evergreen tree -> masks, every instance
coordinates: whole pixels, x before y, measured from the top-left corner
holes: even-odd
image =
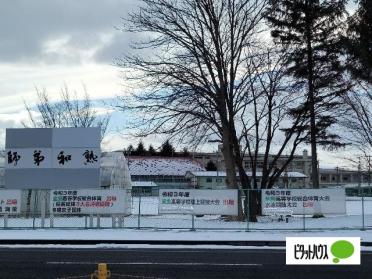
[[[142,141],[142,140],[138,143],[137,147],[136,152],[138,156],[142,156],[146,155],[146,151],[147,152]]]
[[[168,157],[173,157],[174,155],[175,150],[171,143],[170,144],[169,140],[167,140],[162,144],[161,148],[160,153],[161,156]]]
[[[214,161],[209,161],[206,166],[206,170],[209,171],[217,171],[217,166],[212,162]]]
[[[135,155],[134,152],[135,154],[135,150],[132,144],[130,144],[125,151],[125,155]]]
[[[154,156],[158,154],[157,153],[153,146],[150,144],[148,150],[148,152],[150,156]]]
[[[340,61],[341,40],[339,35],[345,13],[345,0],[271,0],[267,13],[267,17],[269,24],[272,29],[271,33],[275,42],[281,44],[289,53],[286,63],[289,75],[293,76],[302,87],[305,93],[303,102],[295,109],[290,112],[293,116],[302,115],[306,121],[303,129],[309,131],[308,141],[311,145],[312,161],[312,182],[314,188],[319,188],[319,183],[317,151],[317,144],[330,148],[336,148],[343,145],[337,135],[330,133],[329,128],[336,123],[335,111],[341,105],[340,98],[347,90],[343,78],[343,71]]]
[[[354,77],[369,82],[367,83],[372,83],[372,2],[369,0],[360,0],[358,10],[349,19],[349,23],[348,30],[344,39],[346,50],[348,55],[347,64],[348,69]]]
[[[184,147],[182,152],[182,156],[185,157],[190,157],[190,153],[187,148],[188,147]]]

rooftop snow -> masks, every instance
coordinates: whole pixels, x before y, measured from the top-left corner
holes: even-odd
[[[226,177],[226,172],[222,171],[192,171],[190,172],[193,176],[200,177]],[[288,177],[295,178],[306,178],[307,176],[302,173],[298,172],[287,172],[288,176]],[[256,174],[257,177],[262,177],[262,172],[257,171]],[[252,173],[250,172],[246,172],[247,175],[251,177],[252,175]],[[282,172],[281,177],[285,176],[285,173],[283,173]]]
[[[170,158],[148,157],[130,157],[129,160],[129,169],[131,176],[185,176],[186,172],[191,171],[205,171],[205,168],[199,163],[191,159],[183,158]]]
[[[155,182],[149,181],[132,181],[132,187],[157,187],[157,184]]]

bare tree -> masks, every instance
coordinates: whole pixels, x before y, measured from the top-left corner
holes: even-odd
[[[29,118],[28,122],[22,122],[24,127],[37,127],[41,128],[54,127],[58,128],[63,127],[92,127],[94,126],[101,127],[101,133],[103,137],[107,129],[110,118],[108,114],[102,116],[98,115],[98,112],[94,109],[93,104],[84,86],[84,96],[79,101],[77,93],[71,94],[66,84],[61,90],[60,95],[60,100],[55,102],[51,102],[49,95],[45,89],[41,90],[36,88],[38,98],[38,102],[35,110],[25,103],[25,107],[28,113]]]
[[[140,32],[147,35],[147,40],[134,44],[134,50],[139,50],[139,54],[132,53],[123,57],[117,64],[125,69],[126,78],[132,81],[138,81],[138,85],[143,89],[141,93],[133,93],[129,96],[119,98],[118,108],[131,111],[139,116],[132,127],[139,127],[138,137],[153,134],[165,134],[195,143],[206,141],[212,137],[221,139],[226,168],[228,187],[236,189],[238,185],[236,177],[236,163],[242,161],[236,123],[236,119],[240,111],[251,101],[246,93],[249,88],[249,81],[246,69],[246,62],[256,45],[265,6],[267,0],[142,0],[140,11],[130,14],[123,31]],[[239,171],[243,187],[249,187],[249,180],[245,173]],[[241,205],[239,202],[239,218],[243,217]]]
[[[345,128],[349,134],[348,140],[360,149],[364,154],[368,155],[368,153],[372,152],[372,84],[363,82],[359,82],[359,85],[355,86],[353,90],[343,98],[346,105],[348,109],[343,115],[342,113],[340,124]]]
[[[253,101],[249,105],[245,107],[240,116],[243,129],[240,138],[240,143],[243,148],[243,153],[248,155],[250,166],[252,171],[253,189],[259,189],[272,188],[280,176],[286,169],[293,159],[298,146],[305,141],[309,134],[304,127],[305,120],[302,115],[297,114],[292,119],[288,113],[292,108],[296,107],[303,98],[299,92],[302,86],[293,79],[287,76],[285,63],[286,57],[286,53],[276,48],[268,48],[266,51],[253,57],[248,61],[247,70],[250,74],[249,76],[250,88],[249,92]],[[257,172],[260,168],[262,172],[262,179],[259,186],[257,182]],[[259,157],[263,159],[262,166],[258,166]]]

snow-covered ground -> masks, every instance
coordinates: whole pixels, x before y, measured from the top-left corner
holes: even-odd
[[[103,243],[118,240],[124,240],[133,241],[137,240],[144,241],[230,241],[285,241],[285,237],[301,237],[305,236],[320,237],[328,236],[337,237],[361,237],[361,242],[372,242],[372,235],[371,231],[348,230],[342,231],[327,231],[305,232],[275,231],[256,231],[252,232],[236,231],[200,231],[178,230],[145,230],[123,229],[91,230],[71,230],[42,229],[38,230],[12,230],[0,231],[0,239],[54,240],[99,240]]]

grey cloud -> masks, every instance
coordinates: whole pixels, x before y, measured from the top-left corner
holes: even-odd
[[[131,34],[127,34],[121,33],[118,30],[119,34],[115,34],[113,39],[96,53],[95,56],[96,61],[101,62],[111,62],[112,64],[116,61],[114,60],[119,58],[130,49],[130,44],[132,40],[129,36]]]
[[[120,26],[122,22],[121,17],[125,17],[127,13],[135,7],[139,0],[28,0],[14,0],[12,1],[2,1],[0,11],[0,62],[22,62],[33,63],[37,62],[54,63],[59,63],[70,60],[78,62],[78,57],[73,53],[66,55],[66,53],[61,54],[57,53],[45,53],[44,47],[46,42],[68,36],[69,40],[66,43],[66,47],[72,52],[77,49],[77,52],[92,49],[97,46],[101,47],[98,56],[98,61],[111,61],[115,58],[120,47],[127,44],[127,40],[123,39],[124,34],[114,35],[114,40],[110,41],[106,47],[102,38],[105,34],[118,33],[113,27]],[[107,53],[103,53],[104,49]]]
[[[15,121],[11,120],[0,120],[0,129],[6,129],[4,128],[14,127],[16,125]]]

